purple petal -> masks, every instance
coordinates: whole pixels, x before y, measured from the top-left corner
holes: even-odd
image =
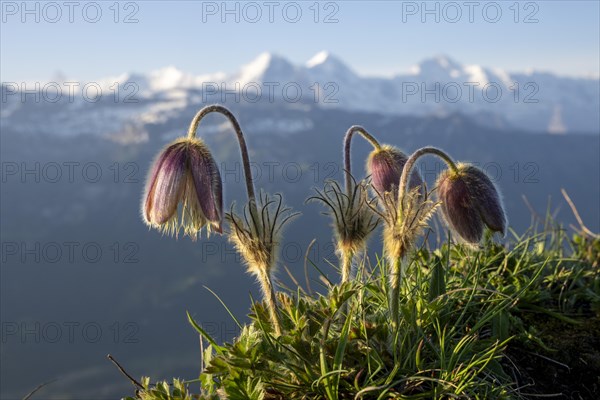
[[[372,183],[376,190],[381,194],[393,191],[394,187],[398,186],[403,165],[402,161],[400,159],[400,166],[397,158],[395,160],[391,153],[384,150],[376,153],[370,160],[370,165],[369,169],[372,176]]]
[[[158,158],[154,168],[153,168],[149,182],[150,186],[146,200],[145,207],[145,218],[152,224],[161,225],[168,221],[174,214],[177,210],[178,204],[182,197],[183,191],[185,187],[185,177],[187,157],[185,149],[185,144],[179,142],[168,146]]]
[[[369,172],[372,176],[372,183],[376,190],[381,194],[385,192],[392,192],[396,195],[401,175],[408,158],[405,154],[394,148],[385,148],[376,152],[369,160],[368,168]],[[413,169],[409,183],[409,190],[421,185],[422,181],[417,171]]]
[[[450,176],[450,173],[446,171],[440,178],[438,185],[438,194],[441,201],[441,208],[443,216],[451,229],[463,239],[468,242],[473,243],[477,243],[481,240],[483,233],[483,222],[470,194],[469,188],[462,177]]]
[[[154,189],[156,185],[157,176],[159,171],[165,160],[174,150],[174,145],[170,145],[159,153],[152,164],[150,171],[147,177],[146,182],[144,193],[144,198],[142,214],[146,222],[150,224],[150,212],[153,200],[154,194]]]
[[[464,179],[468,186],[472,197],[486,226],[491,230],[505,234],[507,223],[505,213],[503,208],[498,190],[493,183],[485,173],[479,169],[473,166],[466,166],[463,171]]]
[[[221,232],[223,202],[222,197],[222,184],[220,174],[215,161],[207,148],[200,142],[190,146],[190,167],[195,189],[195,195],[204,215],[208,221],[210,221],[217,231]]]

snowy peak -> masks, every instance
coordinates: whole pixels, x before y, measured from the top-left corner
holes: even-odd
[[[453,78],[459,77],[462,74],[463,66],[446,55],[440,55],[435,57],[426,59],[420,62],[417,66],[413,68],[417,75],[431,77],[436,79]]]
[[[251,62],[242,66],[236,80],[242,85],[251,82],[256,82],[278,80],[284,77],[288,77],[294,74],[296,69],[288,60],[280,56],[267,52],[262,53]]]
[[[330,58],[331,57],[329,52],[325,51],[321,51],[316,54],[311,58],[305,64],[307,68],[311,68],[320,64],[327,62],[328,58]]]
[[[467,76],[469,82],[477,82],[483,85],[487,84],[490,80],[489,81],[488,73],[485,69],[478,65],[471,65],[464,67],[464,72],[466,72]]]
[[[180,87],[190,86],[194,80],[194,76],[185,73],[173,66],[169,66],[167,67],[153,71],[149,74],[151,90],[168,90]]]
[[[332,54],[326,51],[321,51],[313,56],[313,57],[304,64],[307,76],[309,76],[311,80],[322,84],[326,82],[335,82],[345,86],[352,86],[358,81],[362,79],[353,72],[344,62]]]
[[[412,68],[413,74],[420,77],[423,81],[436,81],[443,83],[454,81],[467,82],[475,82],[481,85],[485,85],[491,82],[502,84],[507,87],[511,85],[512,79],[511,75],[502,69],[496,68],[489,69],[476,64],[468,65],[464,65],[445,55],[438,56],[426,59]]]
[[[265,73],[269,66],[273,58],[273,55],[267,52],[264,52],[259,55],[253,60],[247,64],[246,64],[241,67],[240,74],[242,76],[246,76],[250,77],[259,76]]]
[[[109,92],[114,89],[114,84],[119,84],[119,89],[130,93],[134,92],[141,95],[148,96],[158,93],[163,93],[179,91],[183,91],[191,89],[198,89],[202,87],[203,82],[223,80],[226,74],[220,73],[205,75],[196,75],[182,71],[174,66],[168,66],[145,73],[138,73],[136,72],[102,79],[97,81],[103,89]]]
[[[418,65],[421,69],[442,70],[449,71],[453,69],[461,69],[462,65],[454,60],[450,57],[446,55],[438,55],[433,57],[427,58],[421,61]]]
[[[327,51],[321,51],[309,59],[305,64],[306,67],[310,69],[313,68],[322,68],[348,70],[350,69],[342,60],[334,55]]]
[[[327,74],[330,76],[355,76],[354,72],[341,60],[327,51],[321,51],[315,55],[304,64],[309,71],[314,72]]]
[[[434,63],[438,65],[438,66],[447,70],[455,69],[459,69],[462,67],[460,63],[457,62],[450,57],[446,55],[439,55],[434,57],[431,59],[423,61],[425,62]]]

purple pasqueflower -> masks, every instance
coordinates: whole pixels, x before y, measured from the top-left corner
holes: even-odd
[[[404,166],[409,158],[405,154],[396,148],[388,145],[384,145],[379,149],[372,151],[367,160],[367,172],[372,176],[372,184],[375,190],[382,196],[387,192],[392,193],[393,199],[397,198],[399,182]],[[409,188],[412,189],[422,185],[422,179],[417,171],[413,170],[409,184]]]
[[[499,192],[493,183],[483,171],[474,166],[459,163],[456,171],[446,170],[438,177],[437,188],[443,216],[450,228],[462,239],[470,243],[479,243],[483,236],[483,232],[486,227],[494,232],[506,233],[507,221]]]
[[[185,234],[195,239],[199,231],[206,225],[208,232],[212,229],[222,234],[222,184],[220,174],[216,164],[209,150],[201,140],[194,138],[180,138],[167,146],[158,156],[154,162],[147,179],[142,206],[142,215],[146,224],[167,233],[176,235],[182,227]]]

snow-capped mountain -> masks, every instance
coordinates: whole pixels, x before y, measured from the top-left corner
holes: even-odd
[[[513,73],[477,65],[463,65],[447,56],[437,56],[422,61],[406,73],[387,78],[362,76],[334,55],[324,51],[318,53],[299,66],[278,55],[265,52],[233,73],[220,72],[201,75],[189,74],[171,66],[144,74],[134,73],[101,79],[95,82],[80,82],[73,91],[66,81],[40,84],[38,96],[31,95],[31,84],[8,82],[2,84],[2,124],[18,131],[31,130],[62,132],[66,134],[110,132],[117,135],[133,126],[142,126],[168,120],[207,103],[223,103],[230,106],[263,103],[281,104],[291,107],[320,107],[398,115],[447,115],[458,112],[471,117],[480,123],[502,128],[555,133],[577,132],[596,133],[600,132],[600,92],[598,79],[561,77],[550,73],[535,72]]]

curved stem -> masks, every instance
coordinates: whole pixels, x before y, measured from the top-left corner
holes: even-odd
[[[251,211],[255,217],[259,215],[257,210],[255,193],[250,165],[248,150],[242,130],[235,116],[226,107],[216,104],[203,107],[194,117],[191,122],[188,131],[188,138],[195,138],[198,125],[203,118],[209,113],[216,112],[221,114],[227,117],[233,126],[239,143],[241,156],[242,158],[248,198],[250,203]]]
[[[424,147],[419,149],[412,154],[407,161],[403,169],[399,184],[398,199],[398,206],[401,210],[403,206],[403,202],[409,177],[416,162],[421,156],[429,154],[438,156],[445,162],[452,171],[457,172],[458,170],[454,161],[446,153],[439,149],[434,147]]]
[[[380,149],[381,147],[380,143],[363,127],[358,125],[352,125],[347,131],[344,138],[344,162],[346,185],[346,190],[348,195],[350,195],[352,185],[351,168],[351,160],[350,153],[352,136],[356,133],[358,133],[371,143],[372,146],[376,149]]]

